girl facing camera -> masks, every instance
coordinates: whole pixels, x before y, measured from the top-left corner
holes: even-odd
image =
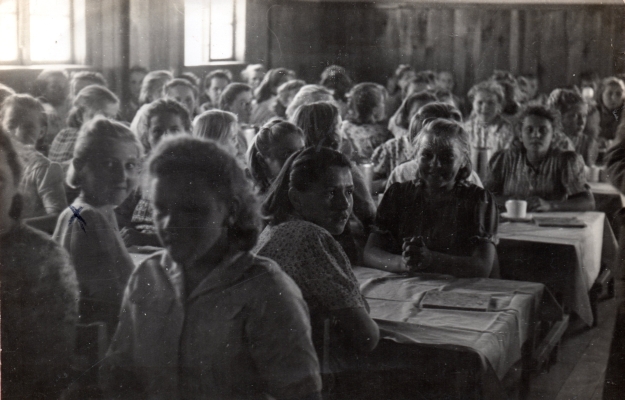
[[[386,192],[377,212],[376,229],[371,234],[365,248],[364,261],[366,266],[396,273],[413,272],[441,273],[461,277],[495,277],[498,271],[493,268],[496,255],[495,244],[498,215],[494,198],[485,190],[467,182],[471,172],[469,136],[457,122],[437,119],[426,124],[416,140],[418,171],[416,179],[402,183],[393,183]]]
[[[323,347],[324,321],[329,318],[332,324],[330,336],[336,338],[337,352],[341,347],[351,353],[370,351],[375,348],[379,337],[378,327],[368,314],[366,301],[361,294],[349,260],[341,246],[333,237],[341,234],[346,227],[353,205],[354,182],[352,178],[350,161],[341,153],[325,147],[303,149],[292,155],[284,166],[271,189],[263,205],[263,213],[270,223],[261,234],[255,249],[258,255],[269,257],[279,263],[287,274],[298,284],[309,307],[313,334],[313,341],[319,355]]]
[[[101,372],[104,389],[108,395],[127,398],[208,399],[256,399],[270,396],[277,399],[317,399],[321,388],[318,363],[311,341],[307,309],[299,289],[274,261],[252,255],[249,251],[256,243],[259,219],[256,202],[249,183],[234,157],[214,142],[186,136],[166,138],[154,150],[147,167],[146,185],[158,234],[166,250],[149,258],[138,266],[129,281],[124,298],[120,321]]]
[[[594,211],[594,198],[587,185],[584,170],[584,163],[582,157],[572,151],[561,151],[555,133],[559,126],[558,114],[542,106],[530,106],[520,114],[517,126],[517,135],[511,148],[494,155],[489,165],[489,172],[485,182],[485,188],[495,195],[498,203],[503,206],[508,199],[517,199],[526,200],[528,210],[536,212],[559,211]]]
[[[117,322],[122,293],[134,264],[121,238],[113,208],[123,202],[137,186],[143,148],[133,133],[122,124],[98,116],[82,128],[77,141],[72,161],[67,174],[67,182],[70,187],[80,189],[80,195],[74,201],[59,217],[53,237],[69,252],[77,274],[81,295],[80,314],[81,322],[86,323],[97,321],[105,322],[110,334],[114,331]]]

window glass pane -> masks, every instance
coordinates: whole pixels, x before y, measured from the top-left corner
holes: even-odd
[[[17,0],[0,0],[0,14],[15,13],[17,12]]]
[[[30,15],[66,16],[70,16],[70,0],[30,0]]]
[[[18,56],[17,15],[15,14],[0,14],[0,38],[2,38],[0,42],[0,61],[12,61],[17,60]]]
[[[69,17],[60,17],[36,15],[31,15],[30,22],[31,26],[30,33],[30,55],[31,61],[70,61],[71,57],[71,25]]]
[[[210,60],[229,59],[233,58],[234,31],[233,27],[234,19],[234,0],[211,0],[210,37]]]
[[[210,8],[206,0],[185,0],[185,65],[199,65],[208,62],[208,34],[207,27],[209,24],[209,16]]]

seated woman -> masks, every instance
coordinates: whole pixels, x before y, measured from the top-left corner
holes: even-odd
[[[136,65],[130,68],[128,72],[128,90],[126,93],[126,97],[121,99],[122,103],[120,119],[129,123],[133,120],[136,113],[140,105],[139,102],[139,97],[143,80],[149,71],[144,67]]]
[[[20,219],[22,203],[18,188],[22,171],[18,156],[9,139],[0,129],[0,211],[0,279],[2,286],[0,302],[2,319],[1,330],[2,363],[1,367],[2,383],[2,398],[38,399],[43,398],[58,399],[62,391],[69,383],[70,365],[75,343],[75,327],[78,311],[78,286],[75,272],[66,251],[47,235],[22,223]]]
[[[352,161],[369,160],[376,148],[391,138],[390,132],[382,125],[379,122],[385,118],[385,104],[386,90],[380,85],[373,83],[361,83],[354,86],[350,92],[347,108],[346,120],[342,122],[341,129],[342,134],[351,144],[353,148],[353,153],[349,156]]]
[[[435,102],[423,106],[413,117],[410,126],[409,137],[413,137],[411,146],[412,151],[407,161],[397,166],[391,173],[386,183],[385,191],[394,183],[400,183],[413,180],[418,177],[419,161],[416,157],[418,151],[416,139],[426,122],[439,118],[454,121],[461,123],[462,119],[460,111],[454,106],[445,103]],[[467,178],[467,182],[483,187],[482,182],[476,172],[472,170],[471,175]]]
[[[329,318],[333,326],[330,338],[334,337],[342,347],[351,353],[370,351],[376,347],[379,335],[378,327],[368,314],[365,300],[360,292],[348,258],[339,244],[333,239],[332,235],[340,235],[346,227],[353,205],[354,184],[352,178],[350,161],[341,153],[325,147],[310,147],[292,155],[284,166],[263,205],[263,213],[270,223],[261,234],[254,251],[258,254],[277,261],[299,286],[310,310],[313,340],[319,355],[323,345],[324,321]]]
[[[294,78],[294,72],[284,68],[276,68],[268,71],[265,75],[262,82],[254,91],[255,100],[253,109],[250,118],[250,124],[260,126],[267,122],[270,118],[274,116],[272,109],[276,101],[276,97],[278,89],[281,85]]]
[[[143,149],[135,135],[124,124],[98,117],[88,123],[80,132],[67,176],[67,184],[74,188],[80,188],[80,194],[73,204],[60,215],[53,236],[69,253],[77,274],[81,297],[80,312],[81,323],[89,323],[99,321],[105,322],[110,335],[115,330],[123,291],[131,272],[134,268],[134,264],[121,238],[113,208],[121,203],[137,186],[139,179],[139,169]]]
[[[147,197],[143,194],[141,189],[137,187],[115,210],[118,224],[122,238],[126,246],[161,246],[155,231],[152,216],[152,210]],[[150,104],[146,111],[148,123],[148,130],[146,135],[140,139],[147,154],[166,136],[189,133],[191,124],[188,111],[182,104],[170,99],[159,99]]]
[[[254,90],[259,86],[263,79],[266,73],[266,68],[261,64],[249,64],[241,73],[241,78]]]
[[[232,76],[229,70],[216,70],[206,74],[202,83],[200,90],[201,93],[199,97],[199,113],[209,110],[214,109],[218,107],[219,98],[224,89],[232,82]]]
[[[300,89],[306,85],[305,81],[296,79],[294,79],[280,85],[277,90],[277,95],[276,100],[271,109],[272,113],[272,117],[277,117],[282,119],[286,119],[286,111]]]
[[[139,138],[147,134],[148,128],[148,123],[146,113],[149,104],[163,97],[164,95],[163,88],[169,81],[173,80],[173,76],[170,71],[162,70],[149,72],[143,79],[139,98],[140,107],[136,113],[131,123],[130,128]]]
[[[510,146],[513,138],[513,128],[511,123],[502,116],[505,103],[505,93],[501,85],[493,81],[484,81],[472,87],[468,94],[469,99],[473,106],[473,110],[468,120],[464,123],[464,127],[469,135],[471,144],[471,160],[474,169],[483,180],[486,175],[488,163],[493,154]]]
[[[589,211],[594,209],[594,198],[587,185],[584,170],[584,164],[581,156],[571,151],[563,151],[558,148],[554,133],[558,115],[544,106],[528,106],[519,116],[515,141],[510,149],[498,153],[490,160],[489,173],[485,181],[485,188],[496,196],[498,205],[503,206],[508,199],[526,200],[528,210],[535,212],[560,211]]]
[[[107,398],[194,399],[318,399],[321,386],[318,361],[312,343],[308,312],[300,290],[274,261],[249,253],[257,239],[259,218],[255,199],[249,182],[233,157],[212,141],[186,136],[165,138],[154,151],[148,163],[146,181],[158,234],[167,249],[141,262],[132,275],[125,292],[119,324],[101,369],[101,379]]]
[[[108,83],[106,79],[101,73],[93,71],[80,71],[71,74],[69,95],[72,102],[81,90],[86,87],[92,85],[98,85],[104,87],[108,87]]]
[[[287,159],[294,153],[304,148],[304,135],[301,129],[291,123],[280,120],[274,120],[267,123],[263,126],[255,137],[247,154],[247,163],[250,174],[254,182],[260,196],[264,196],[268,191],[270,186],[278,175]]]
[[[295,113],[298,109],[301,106],[318,102],[327,102],[332,104],[339,108],[335,101],[332,93],[325,87],[318,85],[304,85],[297,93],[287,108],[285,114],[288,119],[292,121]]]
[[[409,82],[416,77],[416,73],[410,65],[404,64],[400,64],[397,68],[393,76],[388,80],[387,87],[389,95],[386,100],[385,108],[388,119],[395,114],[395,113],[401,105],[405,97],[405,91]]]
[[[598,154],[598,142],[594,137],[590,136],[585,133],[585,128],[588,116],[588,106],[582,96],[574,90],[562,89],[555,89],[550,95],[547,102],[548,106],[559,113],[561,117],[562,129],[564,134],[563,138],[567,141],[566,146],[560,146],[564,150],[573,150],[583,157],[585,163],[588,167],[595,165]]]
[[[375,231],[370,234],[364,253],[364,261],[366,266],[396,273],[415,272],[440,273],[461,277],[497,277],[498,271],[493,267],[496,255],[495,238],[497,231],[498,212],[494,198],[485,190],[467,182],[471,169],[469,136],[456,121],[437,119],[426,124],[417,138],[418,175],[415,180],[391,185],[378,208]]]
[[[353,86],[353,82],[345,68],[337,65],[331,65],[324,69],[320,78],[319,84],[332,92],[334,99],[342,117],[345,118],[348,111],[348,93]]]
[[[600,130],[599,137],[602,149],[609,148],[612,141],[622,139],[625,135],[625,83],[620,79],[616,77],[610,77],[604,79],[600,84],[595,95],[597,107],[600,115]]]
[[[409,160],[413,153],[412,142],[415,138],[410,135],[408,129],[413,116],[424,106],[430,103],[436,102],[437,98],[431,92],[421,92],[410,95],[406,98],[396,113],[392,118],[395,122],[395,126],[403,131],[401,134],[395,134],[395,139],[390,139],[374,150],[372,157],[374,175],[374,179],[378,180],[382,180],[384,185],[390,173],[399,165]]]
[[[69,79],[66,70],[46,69],[40,73],[33,84],[32,91],[32,95],[42,103],[47,117],[47,129],[45,137],[40,140],[37,144],[37,150],[47,157],[49,148],[55,137],[62,129],[66,128],[66,124],[68,113],[71,107],[71,102],[69,96]]]

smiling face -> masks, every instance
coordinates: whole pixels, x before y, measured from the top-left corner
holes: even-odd
[[[188,87],[184,86],[175,86],[168,89],[166,95],[167,98],[172,99],[182,104],[186,108],[190,115],[194,114],[196,103],[195,95],[192,89]]]
[[[152,116],[149,120],[148,133],[148,140],[152,149],[156,146],[164,135],[168,135],[182,133],[185,131],[184,125],[180,116],[180,115],[172,113],[164,113],[164,114]]]
[[[219,198],[214,189],[203,178],[175,173],[170,175],[161,177],[154,176],[150,178],[149,190],[151,203],[153,210],[153,217],[159,238],[173,260],[185,266],[189,266],[204,256],[218,243],[227,237],[227,221],[230,214],[228,206]]]
[[[270,154],[263,158],[268,168],[271,178],[274,178],[278,175],[287,159],[294,153],[304,148],[305,144],[302,136],[293,134],[291,134],[284,137],[273,146],[270,151]]]
[[[521,133],[521,139],[524,147],[528,153],[533,153],[539,156],[543,156],[548,152],[553,136],[553,127],[551,123],[548,119],[534,115],[530,115],[524,118]]]
[[[623,91],[620,85],[616,84],[608,84],[604,89],[602,96],[602,101],[606,108],[610,110],[614,110],[620,107],[623,103]]]
[[[251,115],[252,109],[252,91],[245,91],[240,93],[239,93],[231,105],[229,111],[237,115],[239,123],[248,123]]]
[[[210,100],[213,105],[217,105],[222,92],[229,83],[230,82],[226,79],[218,77],[214,77],[205,85],[206,89],[206,94],[210,99]]]
[[[473,107],[475,114],[479,121],[484,123],[488,123],[492,121],[502,110],[502,106],[498,99],[496,95],[486,92],[478,92],[475,96],[473,102]]]
[[[294,189],[289,190],[289,196],[295,209],[304,220],[311,222],[325,229],[332,235],[337,235],[342,233],[347,223],[353,207],[353,193],[354,187],[350,168],[334,166],[327,169],[326,173],[317,182],[311,183],[306,191],[301,192]]]
[[[588,113],[588,106],[585,104],[579,104],[570,109],[566,113],[562,114],[562,126],[566,135],[572,137],[577,137],[583,134],[584,129],[586,125]]]
[[[419,167],[418,172],[421,179],[425,182],[427,187],[433,190],[450,190],[455,185],[457,173],[467,161],[462,151],[460,142],[451,138],[445,134],[423,133],[419,140],[419,145],[416,157]]]
[[[98,148],[97,154],[83,166],[80,172],[80,183],[81,189],[88,202],[93,206],[120,205],[137,186],[138,182],[140,167],[139,150],[133,142],[124,141],[104,140]]]

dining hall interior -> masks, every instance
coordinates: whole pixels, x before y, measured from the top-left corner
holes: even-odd
[[[625,4],[613,0],[0,0],[0,237],[1,393],[5,399],[407,399],[609,400],[625,398],[625,305],[624,301],[625,215]]]

